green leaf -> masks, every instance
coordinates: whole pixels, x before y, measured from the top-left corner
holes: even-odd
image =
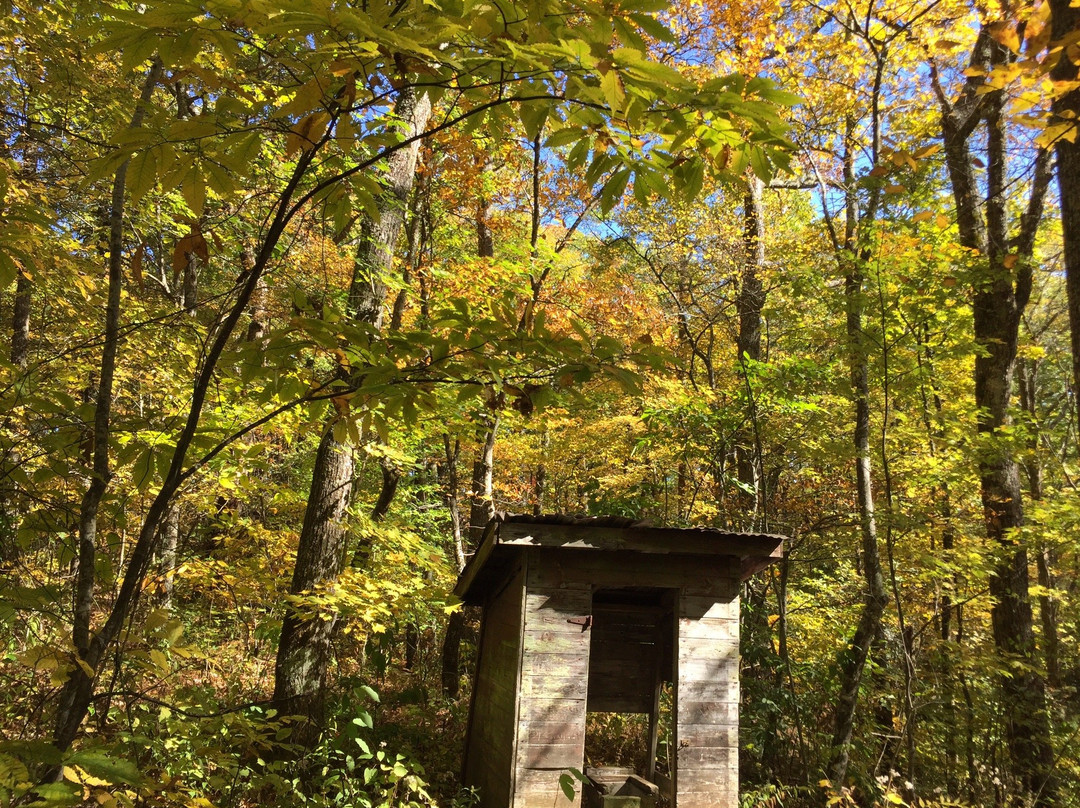
[[[80,767],[93,776],[106,780],[114,784],[136,784],[142,781],[142,777],[136,765],[130,761],[114,757],[96,750],[79,750],[71,755],[66,762]]]
[[[631,20],[650,36],[662,42],[669,43],[675,43],[677,39],[673,32],[665,25],[654,17],[650,15],[638,13],[632,13],[628,15]]]
[[[564,773],[559,776],[559,785],[563,793],[569,801],[573,801],[576,793],[574,787],[573,777],[570,774]]]
[[[600,201],[601,213],[605,215],[621,200],[631,176],[631,170],[627,168],[620,168],[605,185],[601,192]]]

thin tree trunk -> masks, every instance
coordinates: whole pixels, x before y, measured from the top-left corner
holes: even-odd
[[[55,741],[59,748],[66,749],[74,738],[85,712],[79,705],[88,702],[93,681],[90,671],[95,671],[97,662],[91,655],[91,624],[96,578],[96,544],[100,504],[111,477],[110,447],[113,386],[120,335],[120,313],[123,279],[123,223],[127,170],[131,160],[126,160],[118,167],[113,181],[109,217],[108,293],[105,314],[105,330],[95,408],[91,476],[80,506],[79,538],[71,641],[77,656],[76,664],[62,693],[57,718]],[[140,126],[152,94],[162,73],[161,63],[156,57],[146,76],[129,128],[133,130]]]
[[[23,371],[28,364],[32,283],[30,277],[20,271],[17,278],[13,309],[10,355],[11,364]],[[16,534],[21,519],[16,487],[10,484],[10,478],[5,473],[0,480],[0,564],[10,564],[18,559],[20,554]],[[12,445],[3,460],[4,467],[16,467],[21,461],[18,445]]]
[[[955,685],[955,668],[951,644],[953,593],[959,586],[959,573],[954,573],[953,580],[942,588],[937,609],[941,641],[940,660],[943,689],[941,724],[944,736],[946,787],[949,796],[957,793],[956,771],[959,739],[954,730],[956,718]],[[926,432],[930,457],[936,461],[938,457],[938,444],[945,436],[940,426],[934,426],[934,419],[941,420],[943,402],[936,382],[933,353],[926,339],[924,327],[916,358],[930,386],[930,396],[923,385],[921,389],[923,421]],[[950,489],[947,483],[943,482],[936,486],[939,514],[942,522],[941,541],[941,556],[944,564],[951,564],[956,535]],[[931,412],[931,397],[933,404],[933,418]]]
[[[179,539],[179,508],[174,500],[170,505],[163,519],[161,530],[160,568],[162,579],[162,588],[161,605],[166,609],[170,609],[172,604]]]
[[[184,255],[185,261],[181,279],[180,300],[181,308],[188,314],[194,316],[197,309],[198,277],[200,257],[192,251]]]
[[[880,562],[877,526],[872,485],[870,444],[869,351],[863,328],[864,280],[862,265],[865,257],[858,249],[858,216],[853,151],[854,120],[848,119],[844,164],[844,178],[846,190],[845,225],[841,258],[845,264],[845,284],[846,322],[852,393],[855,406],[853,441],[855,452],[856,501],[862,545],[862,565],[866,586],[863,608],[857,628],[841,665],[840,690],[837,701],[831,754],[828,771],[835,787],[840,788],[846,777],[859,688],[872,642],[880,631],[881,621],[888,599]],[[873,221],[876,204],[871,200],[865,220]],[[878,150],[875,135],[874,154]]]
[[[460,453],[460,442],[456,440],[451,450],[449,435],[443,434],[444,444],[445,464],[443,468],[443,496],[449,513],[456,564],[459,573],[464,569],[466,561],[464,540],[458,499],[459,479],[457,466]],[[464,610],[460,608],[451,613],[441,651],[441,682],[444,695],[451,699],[457,699],[460,687],[460,647],[465,631],[465,617]]]
[[[1075,136],[1080,117],[1080,89],[1074,88],[1053,100],[1051,125],[1072,126],[1071,138],[1059,137],[1054,146],[1057,160],[1056,175],[1059,191],[1072,359],[1073,391],[1080,391],[1080,137]],[[1080,8],[1072,4],[1070,0],[1050,0],[1052,41],[1059,42],[1080,28]],[[1051,72],[1051,78],[1057,82],[1075,82],[1078,76],[1078,65],[1069,57],[1069,49],[1062,47],[1057,63]],[[1074,395],[1078,426],[1080,424],[1080,395]],[[1080,443],[1080,425],[1076,433]]]
[[[741,434],[736,443],[736,466],[737,476],[744,494],[742,498],[752,510],[755,528],[767,530],[767,520],[761,520],[765,493],[762,489],[764,482],[757,410],[750,375],[750,365],[761,359],[761,322],[765,296],[762,276],[765,268],[764,217],[762,194],[764,184],[755,176],[749,176],[744,200],[744,249],[739,292],[735,302],[740,324],[737,339],[738,361],[747,395],[747,403],[753,435]]]
[[[1054,582],[1051,570],[1054,564],[1053,549],[1045,544],[1035,550],[1038,581],[1040,589],[1039,606],[1044,661],[1046,668],[1047,681],[1050,686],[1058,686],[1061,680],[1057,604],[1051,594]],[[1021,405],[1029,420],[1028,454],[1024,463],[1030,498],[1034,501],[1042,500],[1044,475],[1040,454],[1039,438],[1040,434],[1037,407],[1037,380],[1038,362],[1034,359],[1026,359],[1019,362],[1019,394]]]

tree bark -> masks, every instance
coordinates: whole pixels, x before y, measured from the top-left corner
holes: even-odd
[[[161,532],[160,571],[162,576],[161,603],[164,608],[168,609],[172,607],[172,602],[179,541],[179,509],[177,503],[173,501],[162,521]]]
[[[464,569],[466,561],[464,539],[458,498],[459,480],[457,463],[460,455],[460,441],[455,441],[452,450],[448,433],[443,435],[445,462],[443,468],[443,495],[450,519],[451,532],[457,569],[459,573]],[[441,651],[441,682],[444,695],[451,699],[457,698],[460,686],[460,645],[464,636],[465,624],[464,610],[459,608],[450,615]]]
[[[1048,685],[1053,687],[1059,685],[1061,681],[1057,604],[1052,596],[1054,556],[1052,547],[1045,545],[1036,549],[1036,562],[1038,581],[1040,588],[1039,603],[1040,621],[1042,628],[1042,647]],[[1038,360],[1026,359],[1019,362],[1019,389],[1021,406],[1028,418],[1029,437],[1027,443],[1028,454],[1024,464],[1030,497],[1034,502],[1043,499],[1044,472],[1040,456],[1037,399]]]
[[[198,279],[199,265],[199,256],[192,251],[184,255],[185,262],[181,278],[180,301],[181,308],[189,315],[194,316],[197,309]]]
[[[473,467],[470,503],[470,514],[469,535],[474,542],[478,542],[482,537],[484,529],[495,513],[493,497],[493,460],[496,435],[500,420],[496,417],[485,434],[485,438]]]
[[[846,777],[859,688],[871,645],[880,632],[882,616],[888,601],[880,560],[871,471],[870,434],[869,357],[863,325],[864,293],[863,255],[859,247],[859,218],[853,151],[854,120],[848,119],[843,170],[846,193],[844,232],[840,259],[845,266],[845,287],[846,325],[852,394],[855,405],[853,439],[855,454],[856,506],[859,519],[862,548],[862,565],[866,588],[860,620],[841,664],[840,691],[838,695],[831,753],[828,771],[835,788],[841,787]],[[876,198],[872,198],[863,221],[873,221],[876,211]],[[875,135],[874,152],[876,160],[877,144]]]
[[[985,275],[973,287],[974,333],[979,349],[975,358],[975,402],[979,412],[977,429],[984,447],[978,462],[986,535],[1002,553],[989,579],[994,643],[1001,657],[1020,663],[1011,675],[1002,677],[1002,706],[1013,775],[1021,789],[1041,807],[1057,804],[1057,786],[1053,774],[1054,759],[1043,679],[1035,672],[1033,620],[1029,592],[1027,548],[1017,542],[1013,532],[1025,523],[1018,466],[1003,431],[1011,425],[1010,407],[1020,319],[1031,293],[1034,241],[1049,175],[1048,157],[1044,151],[1037,158],[1028,203],[1016,236],[1010,239],[1006,192],[1008,181],[1005,100],[1003,91],[980,92],[982,77],[970,77],[956,103],[950,105],[939,91],[946,154],[962,245],[985,256]],[[985,198],[981,202],[968,142],[979,120],[986,124]],[[1004,64],[1010,55],[982,29],[972,55],[973,66],[988,68]]]
[[[330,588],[341,573],[345,562],[345,516],[351,496],[355,463],[353,446],[336,440],[332,426],[327,425],[317,453],[290,591],[293,596]],[[324,719],[324,692],[335,622],[303,609],[289,609],[282,627],[275,668],[275,687],[272,702],[281,713],[298,716],[293,742],[309,749],[318,739]],[[418,141],[393,153],[387,162],[387,189],[379,200],[379,220],[363,219],[348,299],[349,315],[378,331],[382,328],[387,276],[405,216],[406,204],[413,185],[420,145]],[[395,114],[404,123],[406,140],[421,134],[426,126],[431,110],[429,98],[407,86],[396,101]]]
[[[29,356],[29,339],[32,296],[32,282],[29,276],[20,272],[17,277],[13,309],[10,355],[11,364],[19,370],[25,370]],[[0,479],[0,564],[9,564],[16,561],[20,556],[16,532],[21,519],[20,508],[17,499],[17,487],[11,484],[7,474],[1,474]],[[17,466],[21,461],[18,445],[13,445],[2,460],[4,468]]]
[[[25,369],[28,359],[29,349],[30,320],[32,299],[31,294],[33,285],[29,276],[20,271],[17,279],[13,310],[12,331],[10,351],[10,359],[12,364],[19,369]]]
[[[489,224],[493,207],[492,201],[488,198],[486,193],[482,187],[476,202],[477,255],[481,258],[494,258],[494,239]],[[485,162],[480,179],[481,184],[487,175],[492,171],[493,167],[492,161],[490,159]]]
[[[320,443],[315,463],[317,476],[313,476],[290,589],[290,595],[301,596],[331,584],[341,573],[344,548],[344,522],[351,492],[354,462],[351,446],[334,441],[332,430],[327,430]],[[322,726],[326,670],[330,652],[333,622],[307,609],[290,608],[284,619],[277,653],[273,702],[280,714],[297,716],[291,741],[309,748],[317,741]]]
[[[765,293],[762,276],[765,268],[764,217],[761,180],[752,175],[748,178],[744,201],[744,254],[736,306],[739,319],[737,342],[738,361],[747,395],[748,416],[751,422],[752,435],[743,430],[736,443],[736,474],[745,495],[741,498],[753,513],[755,529],[767,529],[767,520],[761,520],[764,504],[762,462],[757,411],[750,375],[750,365],[761,360],[761,324]]]
[[[1060,136],[1054,144],[1057,159],[1056,174],[1060,200],[1072,362],[1074,400],[1076,409],[1078,442],[1080,442],[1080,395],[1075,394],[1080,388],[1080,137],[1075,136],[1080,114],[1080,89],[1074,88],[1053,100],[1051,125],[1067,125],[1072,127],[1072,140]],[[1069,0],[1050,0],[1052,41],[1059,41],[1080,28],[1080,8],[1073,6]],[[1051,72],[1051,79],[1060,82],[1074,82],[1078,76],[1078,66],[1068,58],[1068,48],[1062,48],[1058,61]]]

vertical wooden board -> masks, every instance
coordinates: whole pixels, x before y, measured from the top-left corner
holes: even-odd
[[[591,632],[579,621],[592,613],[592,590],[589,583],[567,579],[562,570],[552,566],[550,559],[530,552],[523,609],[524,623],[515,769],[515,790],[509,808],[524,808],[571,805],[559,788],[559,776],[570,767],[581,769],[583,765],[585,718]]]
[[[481,795],[481,808],[505,808],[511,797],[515,763],[515,749],[520,678],[521,638],[524,575],[520,570],[504,589],[486,605],[482,622],[481,653],[477,663],[464,769],[464,784],[479,787]]]
[[[569,802],[558,784],[563,771],[557,770],[534,769],[525,771],[519,775],[519,797],[512,808],[579,808],[581,804],[581,783],[574,779],[575,800]]]
[[[704,595],[698,590],[683,589],[678,606],[676,657],[675,728],[677,755],[675,770],[676,808],[733,808],[738,805],[738,642],[738,597]]]

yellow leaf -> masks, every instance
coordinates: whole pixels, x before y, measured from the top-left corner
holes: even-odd
[[[1016,266],[1019,260],[1019,256],[1015,254],[1010,254],[1004,257],[1003,266],[1007,269],[1011,269]]]
[[[286,142],[285,154],[288,158],[300,151],[310,149],[320,140],[325,132],[330,121],[330,115],[324,111],[312,113],[299,121],[291,130]]]
[[[950,224],[950,220],[944,214],[939,214],[936,218],[935,222],[938,228],[943,229],[947,228]]]
[[[935,215],[930,211],[921,211],[915,215],[912,219],[913,222],[916,223],[922,222],[928,220]]]

